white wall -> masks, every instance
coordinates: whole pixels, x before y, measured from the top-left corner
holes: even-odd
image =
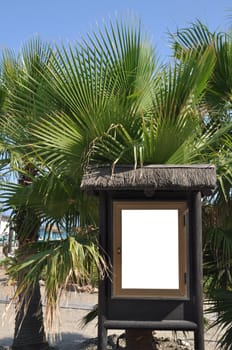
[[[8,217],[3,215],[1,216],[0,214],[0,236],[4,235],[8,235],[9,233]]]

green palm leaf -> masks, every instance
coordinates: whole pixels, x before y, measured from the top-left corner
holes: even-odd
[[[218,339],[218,343],[217,347],[221,349],[228,350],[232,350],[232,329],[231,325],[232,315],[232,292],[224,290],[215,290],[213,293],[214,302],[209,302],[209,307],[207,311],[208,313],[212,313],[217,315],[216,320],[211,323],[210,327],[217,327]]]
[[[46,313],[48,326],[53,327],[55,315],[59,307],[59,303],[61,295],[61,289],[67,290],[67,284],[74,282],[80,284],[92,283],[92,273],[96,273],[91,269],[89,269],[89,263],[91,260],[91,266],[96,268],[100,273],[101,279],[105,273],[109,272],[104,260],[94,242],[91,242],[90,238],[80,234],[72,237],[68,237],[66,240],[50,243],[39,243],[31,245],[27,248],[27,254],[24,247],[23,256],[28,255],[19,265],[12,262],[12,266],[8,270],[8,274],[15,276],[20,273],[25,276],[15,294],[14,298],[17,298],[18,294],[27,296],[28,301],[28,293],[37,283],[42,274],[44,279],[46,294],[46,302],[47,306]]]

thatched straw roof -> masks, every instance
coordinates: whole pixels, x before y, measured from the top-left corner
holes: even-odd
[[[151,165],[142,167],[135,169],[131,166],[116,166],[112,172],[111,166],[102,166],[90,168],[84,175],[82,179],[81,188],[85,190],[101,191],[104,190],[146,190],[146,189],[158,191],[192,191],[197,190],[206,193],[212,192],[216,185],[216,171],[213,165],[205,164],[199,165]]]

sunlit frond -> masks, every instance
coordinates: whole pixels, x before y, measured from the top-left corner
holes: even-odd
[[[41,275],[44,278],[46,301],[47,306],[46,311],[46,318],[48,326],[51,328],[54,323],[54,318],[58,310],[62,290],[67,290],[67,285],[74,282],[81,286],[82,284],[91,283],[94,271],[88,267],[91,261],[91,267],[95,266],[96,269],[100,274],[101,279],[109,270],[104,259],[100,253],[95,243],[84,235],[77,235],[67,238],[66,240],[49,243],[39,243],[28,246],[26,252],[24,247],[23,255],[24,259],[18,265],[12,261],[12,266],[8,269],[8,273],[13,276],[20,274],[24,277],[14,297],[15,299],[19,295],[25,295],[29,303],[30,293],[28,296],[28,291],[35,287]]]

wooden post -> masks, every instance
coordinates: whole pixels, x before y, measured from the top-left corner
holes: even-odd
[[[106,317],[106,310],[105,301],[106,285],[105,281],[101,280],[99,282],[98,306],[98,350],[106,350],[107,348],[107,329],[104,325],[104,321]],[[100,230],[99,241],[100,249],[103,248],[102,254],[106,249],[106,244],[107,224],[106,220],[107,210],[107,204],[106,195],[103,191],[100,196]]]
[[[104,327],[104,317],[101,313],[101,311],[99,311],[98,322],[98,350],[106,350],[107,348],[107,329],[108,328]]]
[[[193,224],[195,229],[193,231],[195,243],[195,277],[194,279],[196,283],[196,298],[195,302],[196,306],[196,322],[198,326],[194,333],[195,346],[195,350],[205,350],[204,343],[204,333],[203,310],[203,274],[202,263],[203,259],[202,255],[202,217],[201,196],[201,192],[194,193],[193,204]]]

